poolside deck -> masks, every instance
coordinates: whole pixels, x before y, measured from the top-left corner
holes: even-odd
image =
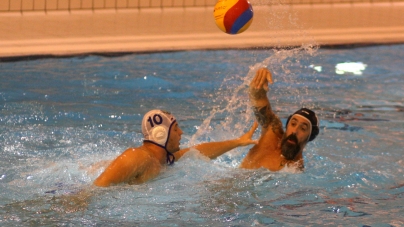
[[[64,55],[90,53],[138,52],[228,48],[246,48],[284,46],[295,46],[315,44],[327,45],[398,43],[404,43],[404,2],[389,2],[385,3],[312,4],[265,6],[253,5],[254,11],[254,20],[250,28],[242,34],[236,35],[228,35],[220,31],[213,22],[213,7],[192,7],[108,10],[93,10],[42,12],[14,12],[0,13],[0,57],[11,57],[41,55]]]

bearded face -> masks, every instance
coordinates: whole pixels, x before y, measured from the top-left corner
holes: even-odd
[[[281,142],[281,151],[283,156],[288,160],[294,160],[294,159],[299,152],[301,148],[301,144],[298,141],[297,135],[293,133],[286,137],[285,135]]]

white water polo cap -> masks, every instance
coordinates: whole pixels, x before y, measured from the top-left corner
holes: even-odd
[[[144,141],[151,142],[162,147],[166,149],[171,127],[176,121],[175,117],[170,113],[166,111],[160,110],[151,110],[144,115],[142,122],[142,132],[144,136]]]

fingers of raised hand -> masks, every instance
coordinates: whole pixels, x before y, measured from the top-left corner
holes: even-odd
[[[267,81],[271,84],[273,84],[273,80],[271,72],[268,70],[267,71],[266,75]]]
[[[267,84],[266,73],[264,69],[260,69],[257,73],[258,74],[257,76],[259,79],[259,85],[258,83],[259,88],[263,87]]]
[[[250,84],[251,87],[256,89],[260,89],[263,88],[264,90],[268,90],[268,83],[272,84],[273,82],[272,75],[270,71],[268,69],[264,68],[260,68],[256,73],[255,77],[253,79]]]

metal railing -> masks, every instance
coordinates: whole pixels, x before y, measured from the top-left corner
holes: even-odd
[[[13,12],[33,12],[64,11],[87,10],[102,10],[135,9],[158,8],[190,7],[212,7],[216,4],[217,0],[0,0],[0,13]],[[260,5],[265,4],[328,4],[351,3],[400,2],[404,2],[404,0],[273,0],[269,1],[261,0],[250,0],[251,3]]]

